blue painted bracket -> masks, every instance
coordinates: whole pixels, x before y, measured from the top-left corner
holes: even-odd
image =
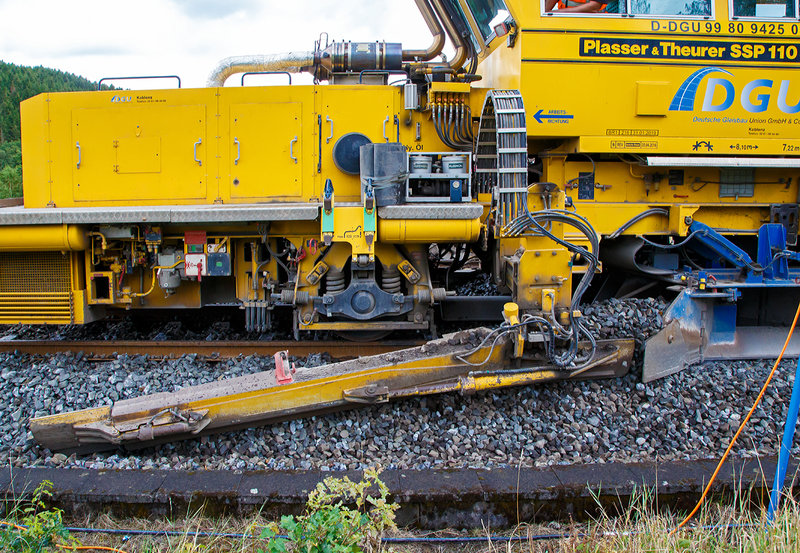
[[[698,221],[694,221],[689,227],[690,234],[694,234],[694,239],[698,241],[730,263],[739,268],[746,268],[754,264],[752,258],[743,250],[712,228]]]
[[[770,502],[767,515],[767,524],[772,525],[775,513],[779,504],[782,491],[785,480],[792,445],[798,417],[798,410],[800,410],[800,363],[798,363],[786,421],[773,485],[770,498]]]
[[[648,340],[645,352],[643,380],[647,382],[679,371],[689,365],[709,359],[741,359],[769,357],[778,353],[785,339],[785,330],[777,327],[749,327],[737,328],[737,302],[743,290],[757,288],[796,288],[800,286],[800,270],[788,267],[788,260],[800,260],[800,254],[786,249],[786,230],[780,224],[765,224],[759,229],[757,263],[742,249],[706,225],[695,221],[689,228],[700,249],[711,258],[717,256],[735,267],[731,268],[710,267],[699,271],[688,268],[677,275],[686,287],[665,312],[663,329]],[[794,344],[786,354],[796,356],[799,344]]]
[[[367,245],[371,247],[374,243],[377,230],[377,213],[376,200],[374,194],[374,189],[370,178],[365,186],[364,191],[364,202],[363,221],[364,235]]]
[[[322,235],[324,244],[327,246],[331,245],[334,232],[334,188],[331,179],[327,179],[325,184],[323,196],[322,223]]]
[[[786,230],[783,225],[771,223],[762,225],[758,233],[757,263],[743,250],[712,228],[696,220],[690,225],[689,230],[703,247],[733,265],[736,269],[728,269],[708,268],[705,272],[715,280],[725,280],[723,287],[740,286],[744,287],[759,286],[798,286],[800,272],[789,269],[788,260],[800,260],[800,253],[786,249]],[[745,271],[745,279],[741,281],[741,271]]]

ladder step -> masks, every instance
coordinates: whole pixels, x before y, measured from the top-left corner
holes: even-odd
[[[499,168],[495,170],[499,173],[504,174],[523,173],[527,174],[527,168]]]

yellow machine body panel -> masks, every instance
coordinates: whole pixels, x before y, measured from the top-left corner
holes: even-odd
[[[230,195],[232,199],[258,199],[270,194],[270,184],[280,180],[279,198],[298,199],[303,198],[303,165],[298,163],[306,140],[299,140],[303,137],[302,104],[296,102],[237,104],[231,106],[231,132],[233,139],[229,156],[229,173]],[[242,143],[246,154],[242,158]]]
[[[352,133],[364,134],[370,142],[402,142],[409,151],[446,151],[425,114],[404,112],[401,88],[369,85],[294,86],[44,94],[22,102],[25,163],[25,207],[86,207],[108,205],[171,205],[190,204],[318,201],[326,179],[332,178],[340,201],[360,201],[360,176],[342,171],[334,160],[334,149],[341,138]]]
[[[800,152],[800,79],[796,78],[798,19],[733,16],[725,0],[693,1],[695,15],[679,15],[685,4],[674,0],[646,3],[623,1],[626,10],[650,8],[660,13],[545,13],[544,2],[442,0],[450,20],[462,18],[460,34],[472,42],[461,68],[449,69],[438,59],[425,66],[418,55],[400,61],[409,78],[356,68],[330,69],[329,84],[44,94],[22,103],[25,206],[50,230],[25,236],[10,222],[0,251],[39,251],[43,243],[76,251],[90,306],[179,308],[240,302],[260,328],[275,305],[294,309],[297,328],[426,328],[429,307],[455,290],[436,290],[436,270],[449,288],[448,263],[466,262],[472,253],[525,314],[552,304],[565,311],[588,264],[575,262],[563,241],[587,248],[594,238],[561,220],[549,223],[553,237],[512,226],[533,211],[572,210],[586,220],[603,244],[641,234],[686,236],[694,219],[747,243],[764,223],[783,223],[795,240],[800,169],[790,163]],[[387,183],[359,173],[360,144],[401,144],[402,193],[386,206],[373,201]],[[332,57],[316,56],[332,68],[378,45],[332,44]],[[72,234],[62,247],[62,227],[87,233],[88,245],[82,249]],[[679,161],[654,167],[650,160],[675,155]],[[775,164],[747,167],[748,162],[767,155]],[[496,28],[492,22],[503,7],[510,15]],[[48,208],[64,209],[63,220],[47,215]],[[105,210],[125,220],[97,220]],[[444,172],[454,156],[462,171]],[[474,188],[461,197],[459,178]]]
[[[22,131],[25,136],[24,157],[27,168],[46,167],[46,171],[25,169],[24,184],[25,207],[159,204],[182,203],[205,203],[209,195],[207,189],[209,174],[215,175],[214,158],[209,157],[209,116],[216,114],[216,98],[212,90],[160,90],[156,91],[120,91],[43,94],[22,103]]]
[[[322,135],[321,140],[322,164],[318,167],[321,172],[335,175],[334,184],[338,200],[352,202],[361,200],[361,183],[358,175],[351,175],[341,170],[334,160],[334,150],[341,139],[350,133],[361,133],[374,143],[386,142],[386,136],[391,141],[398,141],[401,129],[396,124],[400,116],[404,116],[402,108],[402,98],[396,91],[387,87],[366,85],[356,86],[345,85],[333,87],[319,87],[317,91],[317,112],[320,118]],[[429,127],[428,141],[436,136]],[[403,140],[404,144],[414,143],[409,138]],[[430,149],[436,147],[430,143]]]
[[[219,125],[217,142],[213,147],[214,154],[219,160],[219,173],[214,175],[218,183],[215,199],[223,203],[248,203],[262,201],[266,198],[276,202],[307,201],[313,195],[314,179],[311,173],[312,159],[317,155],[312,146],[316,133],[311,123],[314,106],[314,86],[292,87],[225,88],[217,89],[218,107],[216,112]]]
[[[76,109],[72,111],[74,149],[71,168],[74,202],[118,201],[161,202],[166,199],[199,201],[206,198],[207,171],[202,167],[202,159],[207,149],[202,146],[208,141],[206,129],[206,105],[180,105],[164,106],[157,104],[117,108]],[[195,161],[195,149],[199,161]]]
[[[568,151],[622,153],[741,155],[783,155],[800,153],[800,81],[797,77],[798,45],[790,39],[799,35],[800,27],[796,18],[730,18],[728,2],[716,1],[710,6],[711,16],[637,14],[633,17],[601,13],[544,13],[540,3],[507,1],[519,25],[513,48],[501,44],[479,67],[482,87],[519,89],[525,98],[529,135],[533,138],[576,137]]]

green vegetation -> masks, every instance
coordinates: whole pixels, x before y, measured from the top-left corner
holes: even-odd
[[[48,68],[19,66],[0,61],[0,198],[18,197],[22,196],[22,170],[20,137],[21,137],[19,104],[26,99],[45,92],[84,91],[97,89],[97,84],[76,75]]]
[[[328,477],[310,493],[305,512],[299,517],[283,516],[279,525],[272,525],[262,531],[261,537],[267,540],[266,550],[258,549],[258,553],[284,553],[288,551],[296,551],[306,553],[359,553],[365,550],[381,551],[381,538],[386,530],[395,529],[394,512],[400,506],[387,502],[388,488],[378,477],[379,471],[375,469],[367,469],[361,482],[355,484],[347,478],[340,479]],[[374,486],[377,490],[377,496],[367,495]],[[279,531],[286,534],[288,538],[277,537]],[[354,509],[347,505],[355,505]]]
[[[12,506],[0,531],[0,550],[15,553],[49,553],[99,548],[120,553],[377,553],[384,551],[399,553],[684,553],[786,553],[800,551],[800,505],[791,497],[785,497],[773,526],[765,527],[765,509],[758,507],[757,497],[743,490],[723,502],[709,501],[704,505],[688,528],[671,533],[682,517],[660,504],[653,494],[644,489],[622,513],[608,513],[587,524],[550,524],[543,526],[521,525],[512,530],[488,528],[470,535],[486,537],[490,534],[532,537],[520,542],[482,541],[471,544],[398,544],[387,550],[382,539],[390,530],[395,536],[411,535],[397,532],[394,521],[396,505],[388,501],[388,491],[376,470],[369,470],[357,484],[347,479],[328,478],[312,492],[302,515],[282,517],[280,523],[266,521],[260,515],[247,519],[207,519],[197,516],[172,521],[120,520],[104,514],[93,514],[89,520],[73,521],[75,526],[111,529],[176,530],[178,535],[158,536],[87,534],[80,543],[68,534],[59,509],[45,509],[50,487],[47,482],[37,490],[31,503]],[[461,532],[446,530],[429,536],[463,537]],[[548,540],[531,539],[538,535],[559,535],[560,539]],[[194,532],[214,534],[199,537]]]
[[[21,145],[20,140],[0,143],[0,198],[22,197],[22,176]]]
[[[632,499],[632,504],[619,516],[605,513],[595,522],[582,529],[575,528],[575,536],[561,543],[561,547],[550,550],[574,553],[649,553],[664,552],[687,553],[786,553],[800,551],[800,506],[790,495],[781,499],[781,507],[772,526],[766,526],[766,507],[759,507],[761,500],[770,499],[758,490],[737,490],[733,497],[720,502],[707,500],[686,528],[672,532],[683,519],[684,513],[673,513],[662,504],[658,509],[658,500],[651,491],[645,489]],[[539,551],[532,548],[525,551]]]
[[[55,509],[47,509],[46,502],[51,496],[52,482],[44,481],[37,487],[29,504],[15,504],[0,529],[0,550],[12,553],[40,553],[53,550],[59,546],[63,548],[71,548],[78,543],[71,538],[63,523],[61,510]]]

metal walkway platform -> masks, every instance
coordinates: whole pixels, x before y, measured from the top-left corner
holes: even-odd
[[[0,225],[85,224],[186,223],[218,223],[313,220],[319,216],[320,204],[287,203],[285,204],[250,204],[220,205],[214,204],[171,206],[114,206],[75,208],[32,208],[14,207],[0,208]]]
[[[272,203],[268,204],[219,204],[152,206],[113,206],[57,208],[27,208],[17,205],[0,208],[0,226],[11,225],[93,224],[180,223],[227,223],[281,221],[303,221],[316,220],[319,216],[321,203]],[[483,214],[483,205],[474,203],[453,204],[432,203],[428,204],[413,204],[381,207],[378,211],[379,217],[386,219],[462,220],[477,219]],[[352,204],[342,203],[343,207]]]

